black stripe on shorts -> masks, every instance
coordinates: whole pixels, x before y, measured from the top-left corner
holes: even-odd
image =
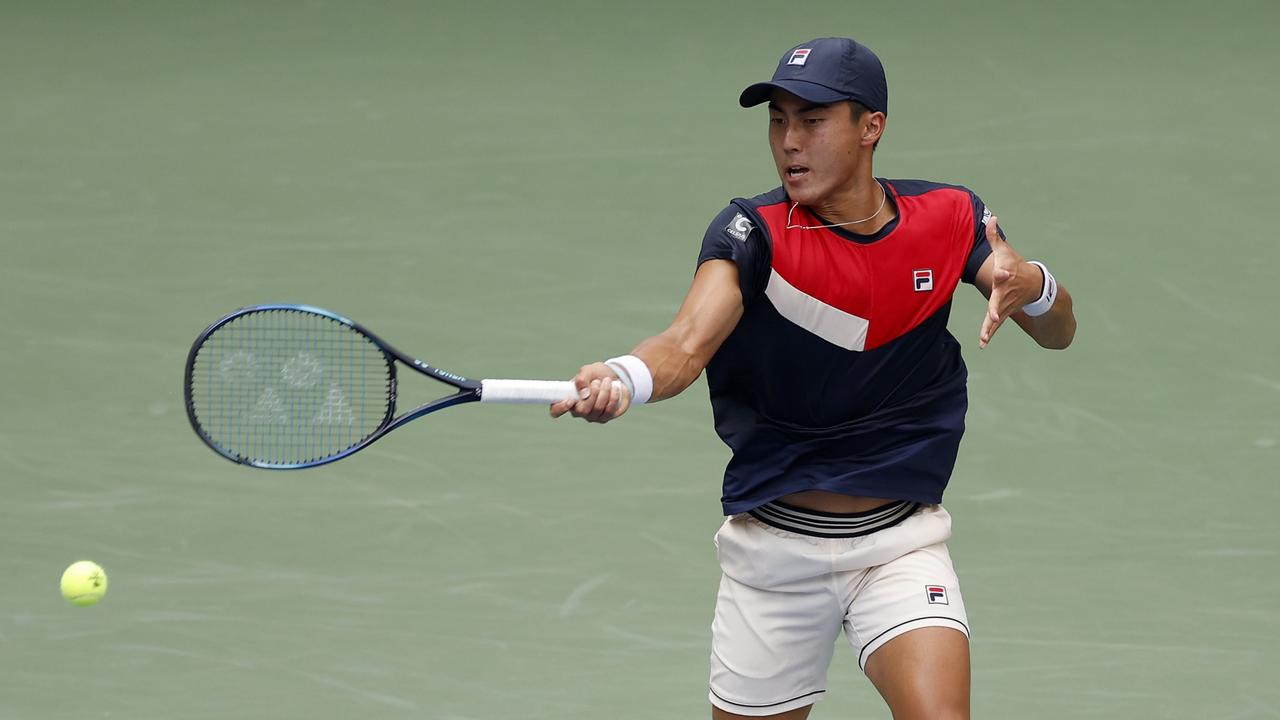
[[[724,702],[738,707],[747,708],[764,708],[773,707],[805,698],[810,696],[822,694],[827,690],[818,690],[807,693],[791,698],[773,703],[763,704],[745,704],[733,701],[726,698],[715,692],[714,687],[710,687],[710,692]]]

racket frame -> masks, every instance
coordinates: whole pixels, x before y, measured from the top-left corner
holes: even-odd
[[[235,463],[262,469],[291,470],[320,466],[346,457],[368,446],[391,431],[424,415],[449,407],[481,400],[481,382],[446,371],[402,352],[360,324],[341,315],[318,307],[302,304],[263,304],[240,308],[215,321],[199,335],[189,351],[184,371],[184,397],[188,419],[193,429],[203,442],[219,455]],[[204,430],[197,419],[192,396],[193,373],[196,359],[206,340],[222,327],[241,317],[271,311],[303,312],[325,317],[349,328],[370,341],[383,355],[388,365],[388,409],[383,419],[375,430],[356,444],[334,455],[302,463],[272,463],[244,457],[219,446]],[[457,389],[456,393],[439,398],[396,416],[397,392],[397,361],[433,379]]]

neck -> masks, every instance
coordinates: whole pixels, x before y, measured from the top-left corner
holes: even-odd
[[[864,220],[860,223],[849,225],[847,229],[860,234],[873,234],[895,217],[893,206],[887,202],[886,191],[869,171],[861,175],[845,190],[821,202],[810,207],[811,211],[822,217],[827,223],[836,224]]]

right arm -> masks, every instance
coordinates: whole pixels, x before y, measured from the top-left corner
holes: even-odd
[[[732,260],[712,259],[702,263],[675,318],[666,330],[641,342],[631,353],[645,362],[654,379],[651,402],[673,397],[687,388],[697,379],[720,346],[736,326],[745,309],[736,266]],[[615,387],[616,374],[601,361],[582,367],[573,380],[582,399],[562,401],[551,406],[552,418],[571,413],[590,422],[607,422],[623,414],[629,408],[631,399],[624,387]]]

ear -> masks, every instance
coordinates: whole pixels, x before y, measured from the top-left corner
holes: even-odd
[[[874,146],[879,140],[883,134],[887,120],[885,113],[877,112],[866,112],[863,117],[861,123],[862,133],[861,144],[864,146]]]

